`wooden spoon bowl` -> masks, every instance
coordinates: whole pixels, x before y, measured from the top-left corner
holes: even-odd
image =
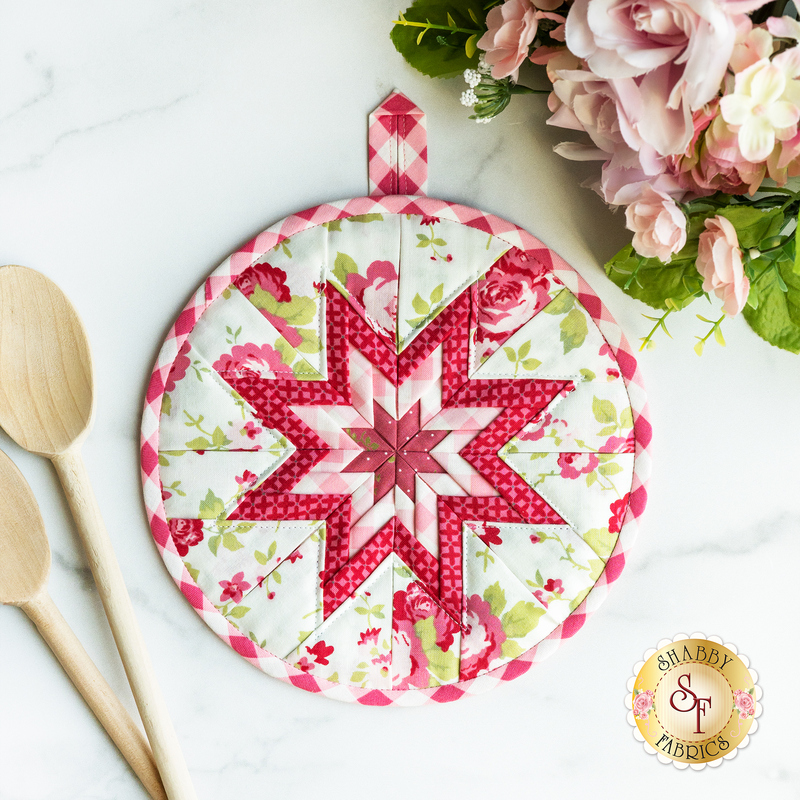
[[[46,585],[50,569],[50,548],[40,511],[29,485],[11,460],[0,450],[0,603],[20,606],[34,623],[81,694],[147,789],[152,798],[167,800],[151,750],[144,737],[88,655],[48,595]]]

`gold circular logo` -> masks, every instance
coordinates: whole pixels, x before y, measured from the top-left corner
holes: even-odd
[[[677,638],[651,654],[637,674],[629,701],[636,727],[646,743],[664,758],[688,765],[699,765],[728,756],[745,740],[759,711],[753,675],[738,654],[722,644],[702,638]]]

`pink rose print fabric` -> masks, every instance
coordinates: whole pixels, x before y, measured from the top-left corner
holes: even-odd
[[[443,702],[483,690],[523,673],[579,629],[621,569],[643,507],[649,433],[635,361],[616,326],[588,288],[560,258],[523,230],[472,209],[417,197],[378,196],[313,209],[284,221],[237,252],[211,276],[173,329],[151,383],[144,425],[143,469],[153,532],[171,573],[202,616],[235,650],[266,671],[304,689],[369,704]],[[641,694],[637,714],[647,713],[648,698]],[[746,715],[746,697],[736,705]]]

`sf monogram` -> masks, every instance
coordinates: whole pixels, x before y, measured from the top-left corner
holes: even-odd
[[[689,713],[696,709],[696,727],[695,734],[701,734],[705,732],[700,729],[700,717],[705,715],[706,709],[711,707],[711,697],[699,698],[691,689],[691,674],[687,673],[680,676],[677,681],[679,688],[674,691],[670,697],[670,704],[672,708],[681,713]],[[680,694],[679,703],[684,706],[689,697],[692,697],[691,704],[687,707],[682,708],[675,704],[675,697]],[[681,681],[686,678],[686,687]]]

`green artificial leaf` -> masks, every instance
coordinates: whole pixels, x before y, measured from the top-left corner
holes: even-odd
[[[485,29],[485,22],[476,23],[472,17],[473,13],[480,20],[485,20],[485,15],[480,0],[416,0],[402,15],[408,21],[437,24],[451,27],[469,29],[464,33],[452,33],[447,30],[427,30],[423,27],[396,24],[391,31],[390,37],[396,48],[411,66],[420,72],[431,77],[449,78],[459,76],[468,68],[475,68],[478,62],[477,53],[467,54],[467,43],[473,36],[482,34]],[[454,21],[455,25],[449,22],[448,17]]]
[[[629,295],[657,309],[666,310],[668,299],[679,309],[687,305],[697,296],[702,293],[702,279],[695,266],[697,255],[697,239],[688,241],[682,251],[674,256],[669,264],[664,264],[656,259],[640,259],[630,244],[618,252],[604,267],[609,278]],[[635,271],[637,276],[630,280]]]
[[[369,609],[364,607],[359,606],[355,608],[356,613],[366,616],[370,613]]]
[[[282,583],[282,579],[280,574],[277,569],[271,573],[270,577],[276,582],[274,583],[280,584]]]
[[[597,433],[598,436],[609,436],[615,433],[617,429],[617,424],[612,424],[603,428],[599,431]]]
[[[542,362],[534,358],[522,360],[522,365],[525,369],[530,371],[534,370],[540,366]]]
[[[212,446],[210,441],[204,437],[198,437],[190,441],[186,442],[187,449],[196,451],[201,450],[207,450]]]
[[[593,471],[586,474],[586,483],[587,487],[590,487],[598,480],[597,472]]]
[[[537,626],[540,617],[546,613],[545,609],[533,602],[519,601],[502,617],[501,623],[507,638],[523,638]]]
[[[341,232],[341,224],[342,220],[338,219],[323,224],[323,228],[324,227],[330,232]]]
[[[236,551],[243,548],[244,546],[233,533],[228,531],[223,534],[222,543],[225,548],[230,551]]]
[[[172,402],[170,394],[164,394],[162,400],[161,413],[168,416],[171,414]]]
[[[240,533],[246,533],[250,531],[255,525],[255,523],[247,522],[237,523],[234,529],[235,532]]]
[[[504,591],[498,582],[486,588],[483,597],[484,601],[489,603],[491,608],[491,613],[498,618],[505,608],[506,604],[506,599]]]
[[[601,399],[595,396],[592,402],[592,409],[595,419],[600,423],[617,423],[617,413],[614,404],[610,401]]]
[[[582,345],[588,333],[588,329],[585,315],[577,308],[572,308],[560,323],[561,333],[560,337],[564,350],[564,355]]]
[[[237,619],[241,619],[243,617],[249,612],[250,608],[242,606],[235,606],[229,613],[227,616]]]
[[[199,576],[199,570],[192,567],[188,562],[184,562],[185,566],[191,577],[196,584]]]
[[[758,307],[745,306],[742,313],[751,327],[761,338],[778,347],[800,355],[800,277],[793,272],[793,264],[787,261],[781,262],[775,267],[765,265],[767,259],[759,259],[751,263],[758,271]],[[785,294],[781,288],[781,281],[787,288]],[[769,274],[763,274],[765,269],[769,270]]]
[[[158,464],[162,467],[169,466],[169,460],[161,453],[159,453],[158,458]]]
[[[531,346],[531,342],[530,340],[523,343],[520,347],[518,351],[518,356],[519,360],[524,360],[530,351]]]
[[[503,346],[503,350],[507,358],[512,362],[516,362],[517,358],[516,351],[509,346]]]
[[[567,289],[563,289],[541,310],[551,315],[558,315],[567,313],[573,307],[575,300],[575,296]]]
[[[412,300],[412,305],[414,309],[417,313],[422,315],[426,315],[430,312],[430,308],[427,302],[426,303],[417,292]]]
[[[215,535],[210,537],[208,541],[209,550],[211,551],[214,556],[217,556],[217,551],[222,538],[221,535]]]
[[[224,503],[220,498],[214,495],[213,491],[209,489],[205,498],[200,502],[198,515],[200,519],[215,519],[224,513]]]
[[[430,298],[430,302],[432,306],[437,304],[441,302],[443,298],[443,294],[444,284],[442,283],[435,288],[431,293]]]
[[[627,429],[633,427],[632,412],[630,407],[626,406],[619,414],[619,424],[621,428]]]
[[[784,213],[777,207],[766,211],[746,205],[734,205],[716,210],[716,214],[729,220],[735,226],[740,247],[746,250],[760,245],[763,240],[777,235],[785,223]]]
[[[798,246],[798,230],[800,230],[800,211],[799,209],[797,223],[798,227],[795,229],[794,242],[794,252],[793,273],[800,275],[800,246]]]
[[[277,548],[277,542],[273,541],[268,549],[267,560],[271,560],[275,556]],[[265,561],[261,563],[266,563]]]
[[[332,272],[335,279],[343,288],[346,287],[347,277],[349,274],[358,272],[358,268],[352,257],[341,252],[337,252],[334,262],[334,266]]]
[[[269,559],[267,555],[260,551],[256,550],[254,553],[255,560],[263,566],[267,564]]]
[[[359,684],[367,677],[367,673],[363,671],[356,671],[351,674],[350,682],[354,684]]]

